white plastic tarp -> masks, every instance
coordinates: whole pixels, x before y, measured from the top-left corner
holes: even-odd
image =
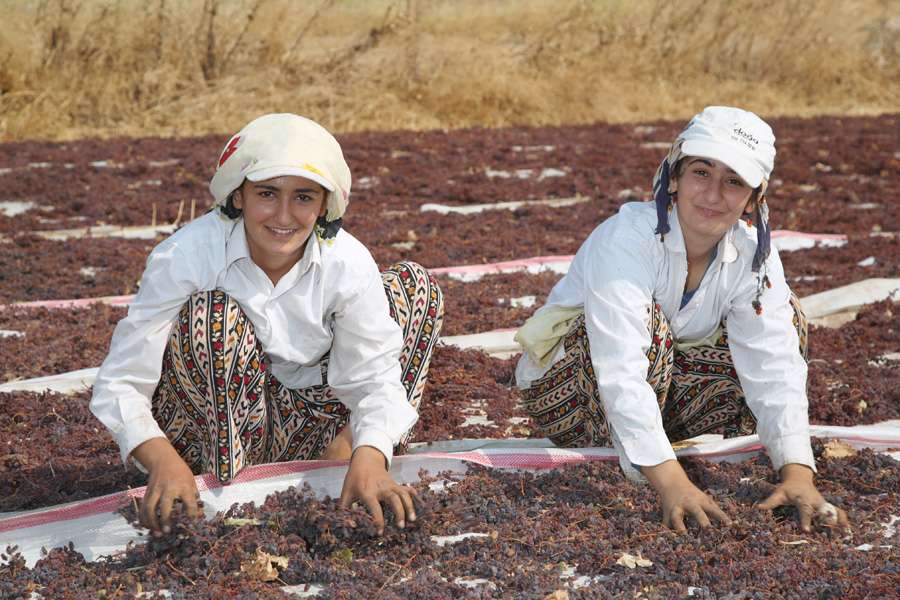
[[[139,533],[116,512],[117,508],[143,495],[145,489],[141,488],[93,499],[0,517],[0,548],[16,544],[30,566],[41,556],[41,547],[52,548],[71,542],[89,561],[124,550],[127,543],[141,539]],[[618,460],[613,448],[564,449],[552,447],[534,447],[535,441],[516,447],[508,440],[478,440],[419,445],[416,453],[398,457],[392,462],[391,474],[399,483],[417,482],[419,470],[423,468],[433,474],[444,472],[465,473],[471,463],[496,468],[538,470],[595,460]],[[339,495],[346,469],[345,462],[297,461],[250,467],[241,472],[234,482],[223,488],[212,475],[197,476],[197,484],[208,516],[227,509],[234,503],[260,502],[272,492],[307,483],[319,497]],[[900,423],[890,422],[876,425],[851,427],[813,426],[811,430],[815,437],[840,439],[857,448],[872,448],[883,452],[900,446]],[[700,456],[715,460],[742,460],[759,452],[761,448],[757,435],[726,439],[707,436],[676,445],[678,456]],[[449,452],[434,451],[447,443],[454,445],[467,444],[482,445],[479,449]]]

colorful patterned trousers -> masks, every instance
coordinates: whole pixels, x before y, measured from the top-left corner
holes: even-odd
[[[269,372],[266,352],[256,337],[252,323],[237,302],[221,291],[215,290],[193,294],[177,316],[164,353],[161,378],[153,398],[153,415],[173,445],[195,473],[212,472],[224,483],[233,479],[244,466],[263,463],[318,458],[349,421],[349,412],[327,384],[298,389],[287,389]],[[437,283],[421,265],[401,261],[381,273],[391,316],[401,327],[404,340],[400,358],[403,384],[410,404],[418,411],[434,345],[438,338],[443,318],[443,297]],[[321,360],[322,381],[327,381],[328,353]],[[395,451],[404,452],[411,432],[406,432]]]
[[[647,380],[656,393],[666,434],[674,442],[706,433],[719,433],[727,437],[751,434],[756,430],[756,420],[747,405],[731,356],[724,324],[715,343],[679,349],[676,345],[667,320],[658,305],[654,305],[649,326],[652,342],[647,354],[649,361]],[[564,340],[565,356],[552,366],[548,372],[523,391],[523,403],[542,433],[560,447],[611,446],[611,439],[591,360],[583,314],[574,322]],[[793,323],[799,335],[801,353],[806,360],[808,324],[798,300],[792,294],[791,303],[794,310]]]

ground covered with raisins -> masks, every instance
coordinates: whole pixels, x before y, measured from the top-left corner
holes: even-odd
[[[440,132],[391,132],[339,136],[353,174],[352,198],[344,226],[367,246],[382,268],[399,260],[415,260],[429,268],[519,259],[532,256],[574,254],[588,234],[624,202],[649,199],[652,175],[683,122],[662,122],[637,125],[595,125]],[[105,226],[145,226],[153,224],[183,224],[211,207],[207,186],[225,137],[210,136],[172,140],[156,138],[5,143],[0,149],[0,303],[134,293],[147,255],[158,240],[88,239],[50,241],[37,236],[48,231]],[[772,121],[779,137],[777,165],[768,191],[772,228],[849,235],[848,247],[803,251],[786,260],[786,271],[800,296],[868,277],[897,277],[900,239],[871,236],[894,233],[900,220],[900,204],[890,200],[900,192],[900,156],[896,151],[897,114],[866,117],[779,118]],[[558,208],[538,204],[466,215],[422,211],[426,204],[465,205],[576,197],[586,201]],[[823,143],[823,132],[840,131],[841,144]]]
[[[209,598],[236,597],[283,598],[311,583],[323,586],[319,598],[541,598],[556,593],[552,598],[665,598],[694,596],[704,598],[887,598],[897,593],[899,552],[896,528],[887,525],[900,502],[900,462],[868,450],[844,459],[822,456],[823,446],[817,443],[820,488],[828,500],[847,509],[853,524],[849,535],[823,525],[810,534],[800,531],[793,508],[764,513],[753,506],[773,491],[773,471],[765,456],[734,464],[687,460],[684,465],[692,480],[711,493],[734,520],[733,526],[678,534],[661,527],[659,504],[651,488],[626,481],[614,463],[592,462],[536,474],[474,468],[464,476],[445,476],[452,480],[443,491],[433,491],[426,476],[419,485],[418,519],[402,530],[389,524],[383,537],[375,537],[371,520],[362,508],[340,509],[332,499],[317,500],[307,491],[292,488],[269,496],[261,506],[239,504],[207,521],[179,520],[172,534],[131,546],[122,554],[90,563],[69,548],[53,549],[29,570],[11,548],[0,566],[0,597],[27,597],[32,591],[46,598],[124,598],[166,590],[174,597]],[[133,519],[133,506],[121,511]]]
[[[24,392],[0,393],[0,512],[24,510],[73,501],[146,484],[146,477],[134,469],[124,470],[114,441],[88,409],[90,391],[67,395]],[[810,335],[809,410],[811,423],[851,426],[900,418],[900,360],[886,358],[900,347],[900,329],[896,324],[897,307],[888,300],[865,307],[854,320],[836,329],[813,328]],[[516,357],[508,359],[493,358],[479,351],[439,345],[434,352],[419,416],[411,441],[424,442],[469,438],[542,437],[522,407],[514,379]],[[0,329],[15,326],[25,332],[25,337],[5,340],[0,355],[8,372],[30,376],[96,366],[103,358],[114,323],[124,309],[99,305],[84,309],[62,310],[32,309],[0,314]],[[41,346],[34,342],[50,325],[69,343]]]
[[[762,457],[741,465],[686,464],[694,481],[710,490],[738,521],[733,528],[679,537],[661,528],[654,493],[625,481],[612,464],[592,463],[539,476],[475,470],[442,494],[421,487],[420,519],[415,526],[373,540],[368,516],[294,490],[272,496],[263,507],[240,507],[207,523],[184,523],[174,536],[134,547],[116,558],[87,564],[72,550],[55,549],[30,571],[12,552],[0,561],[0,597],[130,597],[166,589],[175,597],[284,597],[286,585],[316,582],[326,585],[325,598],[543,597],[563,589],[571,598],[637,597],[891,597],[898,588],[896,537],[882,536],[898,503],[897,462],[867,452],[852,458],[820,460],[820,488],[855,519],[852,539],[828,530],[802,535],[789,512],[762,516],[751,507],[771,489],[772,472]],[[381,267],[399,260],[415,260],[430,268],[574,253],[591,230],[626,201],[648,199],[651,175],[681,123],[358,134],[340,137],[354,175],[353,200],[344,225],[368,247]],[[160,239],[45,239],[48,230],[183,222],[209,208],[207,182],[224,138],[213,136],[178,140],[150,139],[0,144],[0,304],[135,293],[147,254]],[[899,221],[900,157],[896,152],[897,115],[855,118],[775,119],[780,156],[769,194],[773,228],[848,235],[847,245],[780,253],[789,283],[800,297],[871,277],[900,277]],[[0,511],[27,510],[145,485],[147,477],[122,467],[114,441],[88,411],[89,390],[75,394],[0,393]],[[885,301],[863,309],[855,320],[835,330],[813,328],[810,337],[809,397],[811,422],[848,425],[900,418],[900,343],[895,304]],[[495,359],[476,351],[440,346],[435,353],[413,441],[538,436],[520,405],[513,377],[515,359]],[[106,353],[112,329],[126,309],[100,305],[78,310],[0,309],[0,383],[98,366]],[[463,283],[441,275],[446,303],[445,336],[520,326],[544,300],[559,275],[515,273]],[[427,212],[425,203],[456,205],[574,197],[584,200],[561,208],[539,204],[467,215]],[[464,532],[483,534],[444,547],[432,538]],[[653,563],[631,569],[618,563],[625,553]],[[823,132],[840,130],[842,144],[823,144]],[[277,566],[265,556],[286,557],[286,566]]]

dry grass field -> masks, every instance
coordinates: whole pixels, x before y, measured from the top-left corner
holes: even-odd
[[[162,135],[182,136],[234,130],[261,112],[288,111],[309,115],[336,131],[453,128],[475,125],[492,126],[635,121],[686,117],[709,103],[736,103],[766,115],[871,114],[900,111],[900,8],[892,0],[683,0],[253,0],[2,0],[0,31],[0,140]]]

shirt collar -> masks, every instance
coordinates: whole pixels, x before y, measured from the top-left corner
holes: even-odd
[[[226,266],[229,266],[236,261],[243,258],[250,258],[249,249],[247,243],[243,219],[239,218],[232,229],[231,233],[226,242]]]
[[[681,253],[686,253],[683,236],[678,219],[678,215],[677,204],[674,204],[669,216],[670,226],[670,231],[665,235],[664,243],[669,251]],[[720,241],[717,247],[717,255],[715,259],[724,263],[732,263],[738,258],[738,250],[734,240],[735,235],[740,226],[740,220],[728,230]]]
[[[243,218],[238,218],[226,243],[226,267],[241,259],[250,259],[249,247],[247,241]],[[303,254],[299,262],[298,276],[303,274],[314,265],[321,266],[321,251],[317,236],[313,230],[310,235]]]
[[[322,259],[320,243],[314,229],[310,234],[303,255],[300,260],[301,264],[301,274],[305,272],[314,265],[320,267]]]
[[[686,250],[682,233],[679,222],[677,204],[673,204],[672,209],[669,213],[669,222],[670,228],[669,232],[665,234],[663,242],[667,249],[672,252],[681,253],[686,253]]]

